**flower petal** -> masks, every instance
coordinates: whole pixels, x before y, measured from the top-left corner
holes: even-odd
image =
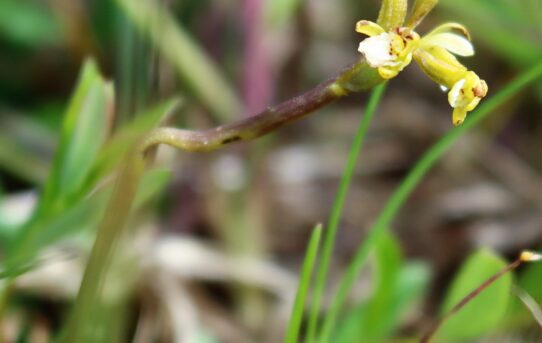
[[[452,88],[448,94],[448,99],[450,106],[454,108],[459,107],[462,101],[462,89],[466,81],[465,77],[454,84]]]
[[[447,23],[440,25],[434,29],[429,33],[425,36],[428,36],[436,34],[448,32],[449,33],[458,33],[464,36],[466,39],[471,40],[470,34],[469,33],[467,29],[462,25],[458,23],[450,22],[451,23]]]
[[[383,33],[382,34],[375,36],[367,38],[361,42],[359,46],[358,51],[363,54],[367,62],[371,67],[375,68],[385,66],[389,66],[395,63],[396,56],[390,55],[390,48],[393,37],[390,33]]]
[[[451,33],[440,33],[427,36],[422,39],[422,45],[432,45],[439,46],[447,50],[456,55],[463,56],[470,56],[474,55],[474,49],[470,41],[465,38],[455,34]]]
[[[382,27],[375,23],[367,20],[361,20],[356,23],[356,32],[364,34],[370,37],[379,35],[385,32],[385,31]]]
[[[476,97],[464,108],[468,111],[471,111],[475,109],[481,100],[481,98],[480,97]]]
[[[400,71],[395,68],[380,67],[379,69],[378,67],[378,72],[381,77],[386,80],[388,80],[396,76],[399,72]]]

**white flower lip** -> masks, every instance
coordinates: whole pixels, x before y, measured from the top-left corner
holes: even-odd
[[[384,66],[392,66],[397,64],[396,59],[397,57],[389,53],[392,40],[392,36],[388,33],[385,32],[378,35],[371,37],[367,38],[361,42],[359,46],[358,51],[363,54],[367,62],[371,67],[376,68]]]
[[[462,99],[460,98],[462,97],[461,90],[466,81],[464,78],[455,83],[449,93],[449,100],[448,98],[451,107],[454,108],[458,107],[460,104]]]
[[[461,56],[470,56],[474,55],[474,49],[472,43],[466,38],[453,33],[443,32],[445,33],[441,33],[433,34],[423,38],[422,43],[425,45],[430,45],[439,46],[447,50],[456,55]]]

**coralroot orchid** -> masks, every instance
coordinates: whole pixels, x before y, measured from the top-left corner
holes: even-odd
[[[407,0],[384,0],[382,5],[377,23],[365,20],[359,21],[356,25],[356,31],[369,36],[360,43],[358,51],[363,55],[368,65],[377,69],[379,76],[386,80],[394,77],[408,65],[414,59],[425,73],[445,90],[449,90],[448,101],[454,110],[452,120],[454,125],[458,125],[463,122],[468,112],[473,110],[487,93],[488,88],[486,82],[478,77],[478,75],[461,64],[454,55],[463,56],[472,56],[474,52],[469,33],[464,26],[456,23],[446,23],[438,27],[422,38],[414,30],[417,26],[436,4],[438,0],[417,0],[409,17],[405,22],[407,4]]]

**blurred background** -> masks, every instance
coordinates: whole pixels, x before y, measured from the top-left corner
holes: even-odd
[[[0,0],[0,246],[5,260],[12,256],[31,265],[5,282],[0,306],[2,342],[52,342],[65,327],[107,198],[97,190],[111,179],[111,172],[123,156],[106,149],[108,140],[167,100],[179,97],[180,106],[164,120],[171,126],[201,129],[249,116],[311,88],[357,60],[360,36],[353,31],[358,19],[376,20],[380,1],[268,0],[144,0]],[[249,143],[233,144],[212,153],[194,154],[162,147],[129,224],[135,230],[118,273],[118,292],[126,294],[116,328],[96,342],[282,342],[308,238],[316,223],[327,221],[352,139],[369,94],[354,94],[270,135]],[[542,80],[516,95],[458,142],[423,180],[401,210],[391,228],[407,272],[404,287],[410,287],[403,305],[387,323],[386,334],[373,341],[412,342],[438,317],[445,294],[466,257],[481,248],[510,261],[523,249],[539,249],[542,239]],[[342,217],[328,283],[332,289],[385,202],[420,156],[451,128],[451,111],[444,93],[413,64],[389,84],[366,139]],[[423,34],[442,22],[456,21],[468,26],[477,54],[461,61],[489,83],[489,97],[542,58],[542,2],[538,0],[442,0],[417,30]],[[514,278],[534,302],[534,307],[519,306],[505,324],[456,341],[513,342],[542,342],[542,333],[534,314],[542,298],[542,268],[522,268]],[[105,80],[101,111],[83,106],[84,111],[99,111],[99,121],[88,120],[79,127],[86,140],[69,142],[66,119],[78,104],[69,106],[84,61],[93,58],[98,73],[113,83],[115,97]],[[369,268],[357,284],[334,342],[372,342],[358,328],[364,301],[370,298],[373,278]],[[60,163],[55,153],[72,147],[75,172],[56,173],[58,183],[74,183],[70,195],[46,206],[46,188]],[[111,166],[89,176],[95,159]],[[75,185],[79,172],[87,182]]]

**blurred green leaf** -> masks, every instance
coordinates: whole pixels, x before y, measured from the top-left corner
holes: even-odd
[[[112,185],[110,184],[104,188],[70,208],[54,219],[48,224],[41,227],[34,237],[34,242],[28,250],[39,250],[69,235],[73,235],[85,230],[93,229],[102,217],[106,201],[111,195]],[[167,170],[157,169],[147,172],[142,179],[134,203],[135,209],[140,207],[162,191],[170,178],[171,172]]]
[[[413,306],[416,301],[421,301],[427,288],[430,278],[429,268],[427,264],[419,262],[409,262],[408,264],[404,265],[399,274],[397,281],[395,292],[395,300],[393,303],[398,317],[404,313],[409,307]]]
[[[534,299],[538,304],[542,304],[542,287],[539,286],[542,284],[542,264],[538,263],[534,263],[532,264],[528,264],[521,273],[517,283],[520,289]],[[533,322],[534,318],[520,299],[516,297],[511,308],[511,316],[514,321],[522,324]]]
[[[10,109],[4,106],[0,106],[0,165],[19,179],[36,185],[40,185],[46,180],[48,171],[50,167],[49,159],[53,149],[55,140],[54,133],[50,130],[37,123],[24,114]]]
[[[124,11],[137,27],[148,35],[152,44],[160,51],[177,70],[180,76],[189,86],[202,103],[209,108],[214,115],[220,120],[225,122],[237,117],[242,109],[241,103],[234,91],[232,85],[227,82],[213,62],[208,58],[206,54],[175,20],[173,16],[156,2],[148,1],[117,0]]]
[[[146,204],[162,192],[171,178],[172,172],[167,169],[155,169],[146,172],[143,176],[138,189],[134,203],[134,207],[136,210]]]
[[[107,201],[110,197],[113,185],[110,182],[90,196],[67,208],[59,214],[50,219],[31,222],[19,231],[10,232],[14,235],[3,275],[16,274],[29,267],[33,264],[33,260],[39,251],[60,240],[88,230],[94,230],[99,221],[103,216]],[[170,179],[171,171],[162,169],[155,169],[147,172],[143,176],[134,201],[134,209],[139,208],[146,204],[157,195],[161,193]]]
[[[67,236],[96,226],[103,213],[105,199],[109,198],[111,185],[106,182],[105,176],[119,166],[119,161],[123,161],[129,150],[136,149],[135,145],[144,133],[157,125],[174,107],[179,101],[167,102],[145,113],[121,130],[102,148],[106,139],[110,121],[108,110],[112,108],[113,96],[112,87],[101,78],[94,63],[89,61],[83,68],[77,88],[72,98],[64,121],[59,145],[52,170],[39,203],[38,208],[30,220],[12,235],[5,265],[5,274],[11,274],[20,272],[31,265],[36,254],[45,247]],[[139,207],[162,189],[169,178],[169,171],[153,171],[144,175],[136,195],[134,206]],[[95,187],[101,181],[100,188]]]
[[[401,315],[415,300],[421,296],[428,281],[429,274],[425,265],[415,263],[403,264],[400,249],[393,236],[386,234],[381,237],[376,246],[375,277],[372,296],[366,301],[357,306],[347,314],[338,329],[335,341],[340,343],[361,342],[381,342],[398,326]]]
[[[97,156],[94,164],[86,182],[85,190],[90,190],[99,180],[107,175],[118,166],[124,156],[130,148],[132,148],[145,133],[156,127],[167,119],[173,112],[179,108],[182,102],[178,98],[158,105],[135,116],[134,120],[119,129],[105,144]]]
[[[47,169],[48,165],[37,155],[31,151],[8,139],[4,136],[0,134],[0,165],[18,178],[36,184],[40,184],[46,179]]]
[[[15,43],[27,46],[32,46],[58,43],[61,39],[60,31],[54,16],[42,2],[19,0],[2,0],[0,3],[0,34]]]
[[[438,332],[435,341],[440,342],[455,342],[471,340],[482,336],[495,329],[505,315],[509,303],[512,280],[511,274],[507,273],[479,294],[457,313],[445,321]],[[508,265],[506,261],[486,250],[479,250],[469,257],[456,276],[444,300],[441,313],[446,313],[467,295],[489,278],[497,273]]]
[[[77,87],[68,107],[64,120],[59,144],[52,169],[40,203],[40,211],[47,211],[51,207],[62,208],[62,203],[76,199],[81,196],[80,189],[94,162],[99,150],[106,138],[108,133],[111,113],[113,106],[113,89],[111,84],[105,82],[99,74],[97,67],[93,61],[89,60],[85,64],[81,73]]]

